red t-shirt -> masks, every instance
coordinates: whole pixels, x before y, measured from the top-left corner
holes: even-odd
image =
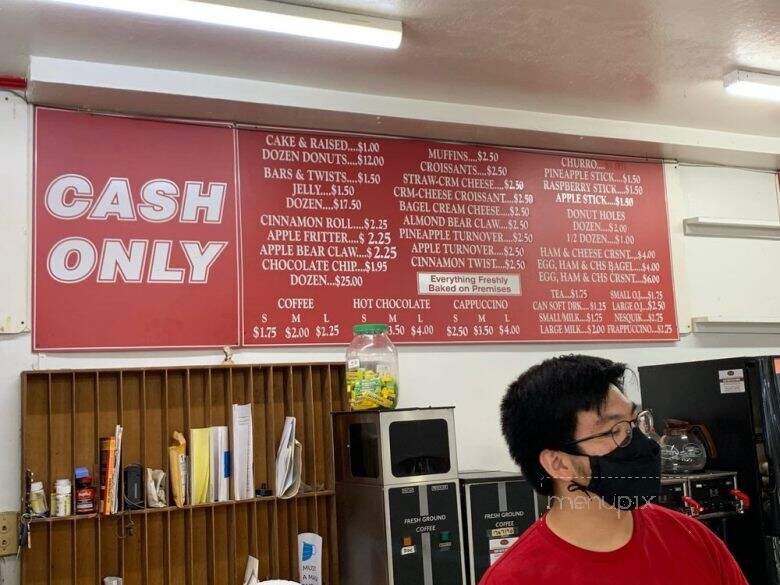
[[[659,506],[649,504],[633,511],[634,527],[631,539],[621,548],[608,552],[593,552],[575,546],[561,539],[548,528],[544,517],[540,518],[485,574],[479,585],[608,585],[612,584],[653,585],[685,584],[692,585],[747,585],[747,581],[725,545],[705,526],[695,519]]]

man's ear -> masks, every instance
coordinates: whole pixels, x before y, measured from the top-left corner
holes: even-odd
[[[574,470],[570,456],[563,452],[549,449],[544,449],[539,456],[539,463],[545,470],[550,477],[554,479],[570,479],[574,474]]]

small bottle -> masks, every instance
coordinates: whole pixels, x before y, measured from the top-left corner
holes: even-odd
[[[32,513],[36,516],[41,517],[45,517],[48,511],[47,508],[46,498],[43,485],[43,482],[38,481],[30,484],[30,505]]]
[[[70,516],[72,511],[71,502],[72,487],[70,479],[58,479],[55,484],[55,490],[52,508],[54,515],[58,517],[65,517]]]
[[[96,512],[96,491],[92,484],[92,479],[87,468],[78,468],[76,471],[76,481],[75,510],[76,514],[91,514]]]

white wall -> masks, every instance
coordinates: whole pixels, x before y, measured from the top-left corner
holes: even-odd
[[[31,181],[29,147],[26,139],[30,123],[29,108],[18,96],[7,92],[0,92],[0,187],[0,235],[0,275],[22,275],[29,271],[28,221],[31,199],[28,194]],[[16,333],[29,329],[27,310],[29,295],[26,278],[13,285],[8,287],[4,278],[0,290],[0,334]]]
[[[780,242],[769,240],[750,240],[693,237],[685,239],[685,261],[688,286],[695,301],[692,307],[693,316],[744,316],[753,317],[780,316]],[[686,199],[687,216],[717,217],[779,221],[780,217],[778,194],[778,177],[776,173],[719,168],[681,167],[680,183]]]
[[[499,432],[497,408],[505,386],[525,368],[550,356],[571,352],[587,352],[638,365],[752,354],[780,353],[780,335],[686,335],[680,343],[641,345],[593,344],[401,347],[401,406],[455,405],[460,463],[461,468],[508,468],[512,466]],[[723,314],[736,315],[780,315],[780,241],[682,238],[679,228],[682,217],[696,215],[778,220],[778,182],[774,174],[725,168],[692,167],[669,165],[667,171],[673,232],[679,255],[677,280],[678,296],[688,308],[681,317],[687,321],[691,315]],[[87,368],[221,363],[223,357],[212,351],[130,352],[87,354],[32,354],[29,332],[0,337],[0,402],[3,414],[0,424],[0,444],[5,448],[0,459],[0,509],[19,508],[19,411],[20,371],[39,368]],[[0,175],[7,192],[0,194],[0,218],[29,218],[28,165],[13,158],[29,150],[27,122],[7,123],[28,112],[21,101],[5,101],[0,93]],[[16,299],[28,296],[28,220],[18,220],[0,225],[0,251],[11,250],[16,258],[1,257],[0,315]],[[269,363],[286,361],[340,360],[343,353],[339,349],[238,350],[235,360],[241,363]],[[18,583],[16,562],[5,563],[6,583]]]

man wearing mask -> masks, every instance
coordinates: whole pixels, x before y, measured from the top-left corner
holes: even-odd
[[[658,585],[693,583],[700,585],[745,585],[747,581],[726,547],[708,528],[695,519],[650,503],[660,492],[660,448],[653,438],[651,414],[641,411],[623,394],[623,381],[627,366],[599,358],[574,355],[551,359],[529,369],[511,384],[501,404],[502,429],[511,454],[538,493],[551,497],[548,511],[487,571],[480,585],[603,585],[607,584]]]

